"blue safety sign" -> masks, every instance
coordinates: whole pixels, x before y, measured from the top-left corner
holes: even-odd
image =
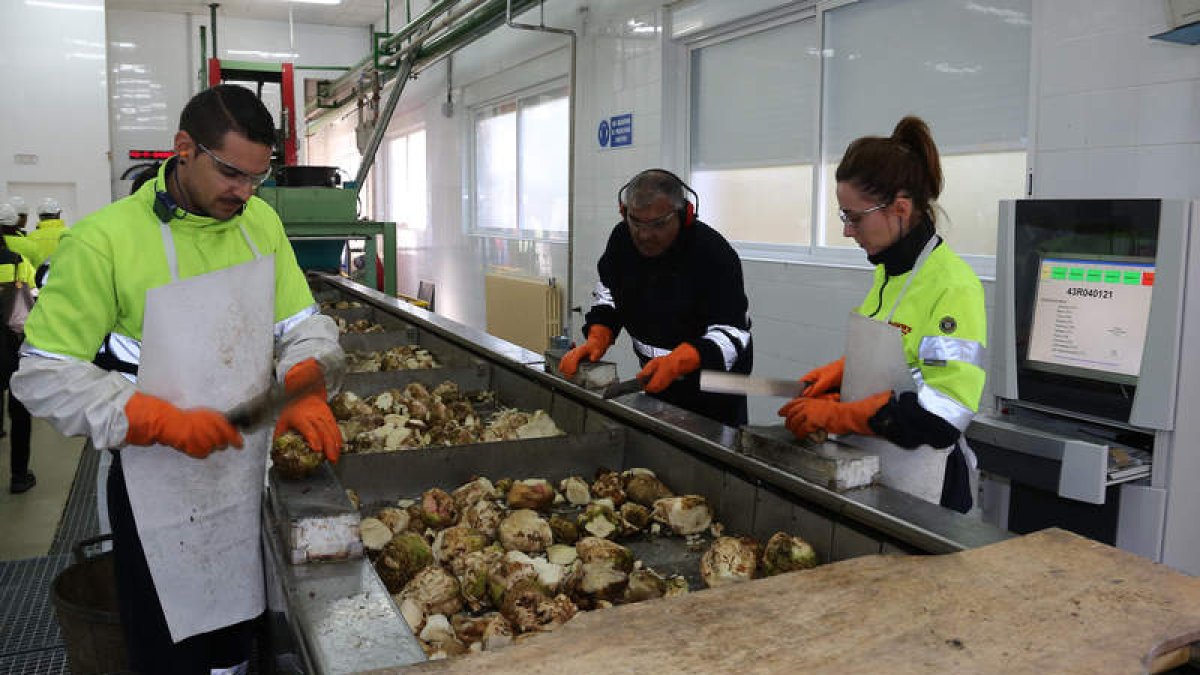
[[[633,135],[633,116],[631,112],[614,116],[599,123],[597,139],[601,147],[609,147],[613,148],[632,145]]]

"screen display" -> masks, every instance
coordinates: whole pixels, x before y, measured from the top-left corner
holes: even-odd
[[[1149,315],[1155,276],[1161,202],[1151,199],[1020,200],[1015,204],[1011,267],[1004,273],[1013,294],[1014,341],[1019,401],[1123,422],[1128,420],[1138,388],[1140,364],[1149,327]]]
[[[1112,259],[1053,257],[1044,257],[1039,267],[1028,346],[1027,365],[1033,368],[1135,385],[1140,370],[1153,289],[1155,268],[1152,259]]]

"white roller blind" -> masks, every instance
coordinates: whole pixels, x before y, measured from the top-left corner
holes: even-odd
[[[691,163],[693,170],[812,163],[815,150],[813,134],[819,61],[815,19],[807,19],[778,26],[750,35],[693,50],[691,68]]]
[[[940,150],[945,154],[1025,148],[1027,132],[1031,15],[1031,0],[865,0],[825,12],[825,103],[823,120],[826,157],[837,160],[851,140],[863,135],[888,135],[899,118],[914,113],[929,122]]]

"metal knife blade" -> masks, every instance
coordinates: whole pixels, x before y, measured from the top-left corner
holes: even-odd
[[[605,387],[602,393],[602,399],[609,399],[626,394],[642,391],[644,387],[644,382],[639,379],[635,378],[628,380],[614,383]]]
[[[245,429],[256,427],[263,423],[274,419],[277,415],[287,404],[320,388],[324,383],[318,383],[289,393],[280,384],[274,384],[264,392],[249,399],[226,411],[225,416],[232,425],[238,428]]]
[[[807,387],[808,383],[795,380],[756,377],[742,374],[711,370],[701,370],[699,389],[706,392],[751,395],[761,395],[792,398],[799,396],[800,392]]]

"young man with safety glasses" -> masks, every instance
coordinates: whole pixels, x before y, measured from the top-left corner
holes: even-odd
[[[88,216],[64,234],[38,302],[26,323],[26,342],[12,388],[35,416],[45,417],[65,435],[87,435],[93,447],[114,453],[107,484],[109,515],[112,525],[119,610],[133,670],[148,673],[247,672],[253,619],[265,609],[259,515],[267,456],[272,437],[290,429],[300,432],[311,449],[336,462],[343,441],[325,397],[339,385],[344,363],[335,323],[319,312],[276,213],[253,192],[269,176],[276,131],[270,114],[250,89],[222,84],[197,94],[182,111],[172,157],[135,193]],[[236,429],[222,413],[267,391],[274,379],[293,395],[276,423]]]

